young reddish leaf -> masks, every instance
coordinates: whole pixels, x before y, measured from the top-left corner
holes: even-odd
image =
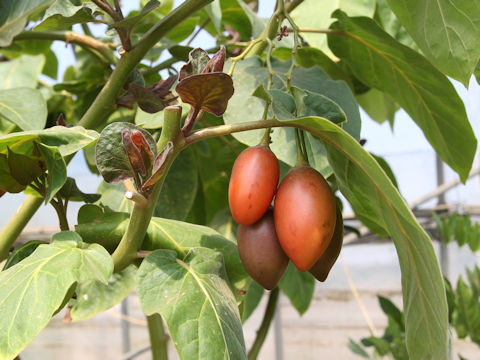
[[[146,174],[146,169],[140,151],[137,147],[133,142],[131,138],[131,134],[129,129],[124,129],[122,132],[122,141],[130,164],[134,173],[137,173],[144,177]]]
[[[147,175],[151,173],[154,162],[154,156],[153,152],[144,136],[141,131],[137,130],[132,130],[131,135],[131,139],[134,144],[140,151],[141,156],[147,172]]]
[[[142,190],[146,190],[157,182],[163,173],[164,167],[167,160],[173,151],[173,144],[170,140],[156,158],[154,164],[152,175],[144,184],[142,187]]]
[[[223,72],[224,63],[226,55],[226,50],[224,45],[221,45],[220,50],[216,53],[214,54],[205,67],[202,72],[203,73],[218,72]]]
[[[198,74],[202,73],[205,68],[210,61],[210,57],[206,51],[200,48],[194,48],[189,54],[189,60],[181,69],[179,75],[179,81],[180,81],[187,77]]]
[[[190,104],[194,108],[200,109],[206,111],[215,115],[220,116],[224,113],[227,107],[228,100],[232,97],[234,91],[233,84],[231,77],[224,73],[216,72],[214,73],[208,73],[189,76],[180,81],[176,87],[176,90],[183,102]]]
[[[128,89],[128,93],[120,97],[116,102],[122,105],[125,105],[136,102],[143,111],[150,113],[155,113],[163,110],[166,106],[174,104],[176,101],[176,97],[169,91],[177,79],[177,75],[173,75],[168,78],[160,81],[150,87],[146,88],[136,83],[130,83]]]

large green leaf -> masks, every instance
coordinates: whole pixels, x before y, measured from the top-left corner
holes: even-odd
[[[94,244],[90,245],[84,244],[78,234],[69,231],[54,234],[51,245],[40,245],[33,254],[6,270],[0,273],[0,316],[2,320],[0,324],[0,359],[13,359],[48,323],[52,315],[62,302],[70,286],[76,282],[84,282],[91,279],[96,279],[103,282],[107,281],[113,269],[113,263],[110,256],[100,245]]]
[[[402,274],[402,283],[406,325],[406,340],[410,358],[415,359],[446,359],[448,330],[447,309],[444,284],[436,256],[431,241],[418,223],[405,202],[386,174],[374,159],[357,141],[336,125],[324,119],[316,117],[310,117],[286,122],[285,124],[299,126],[315,134],[324,144],[340,190],[350,203],[356,215],[362,222],[379,231],[386,231],[391,237],[396,247]]]
[[[42,55],[24,55],[12,60],[0,63],[0,90],[3,90],[17,88],[23,88],[25,87],[34,89],[37,85],[37,79],[43,68],[45,63],[45,57]],[[29,99],[27,93],[22,99]],[[27,104],[23,106],[29,105]]]
[[[0,137],[0,153],[6,153],[7,146],[18,152],[26,152],[32,149],[36,141],[48,146],[57,147],[62,156],[66,156],[74,153],[90,145],[96,141],[98,137],[98,133],[93,130],[87,130],[79,126],[69,128],[61,126],[57,126],[43,130],[33,130],[8,134]]]
[[[46,123],[47,117],[47,104],[39,90],[28,88],[13,88],[15,89],[0,90],[0,115],[16,125],[21,129],[26,131],[30,130],[43,129]]]
[[[308,309],[312,300],[315,286],[315,278],[308,272],[301,272],[294,266],[292,262],[289,262],[286,272],[282,277],[278,285],[284,294],[289,298],[291,303],[301,316],[308,310]]]
[[[78,6],[73,5],[72,2],[63,0],[56,0],[54,4],[49,7],[45,13],[41,22],[35,28],[35,30],[69,29],[73,25],[79,23],[85,23],[95,20],[95,15],[103,13],[93,2],[85,2]]]
[[[18,0],[14,1],[0,1],[0,47],[7,46],[12,42],[13,37],[20,33],[24,28],[27,23],[29,17],[33,14],[49,6],[55,0]]]
[[[189,251],[183,261],[176,258],[175,252],[167,250],[157,250],[144,259],[138,271],[138,291],[143,311],[148,315],[155,313],[161,314],[165,320],[174,344],[179,354],[180,359],[186,360],[193,359],[206,359],[210,360],[221,359],[247,359],[240,317],[235,299],[228,285],[221,254],[206,248],[194,248]]]
[[[76,299],[71,301],[72,308],[71,311],[71,317],[73,322],[85,320],[90,318],[114,306],[124,299],[133,289],[135,285],[135,279],[137,270],[134,265],[131,265],[120,273],[112,274],[106,283],[93,279],[78,285],[76,289]]]
[[[167,219],[153,217],[148,228],[147,233],[142,245],[143,250],[169,249],[175,251],[179,257],[183,258],[192,247],[207,247],[221,253],[225,259],[226,271],[231,284],[236,290],[237,295],[241,295],[246,289],[250,280],[240,260],[236,243],[227,239],[214,230],[208,227]],[[75,228],[86,242],[98,242],[111,252],[122,237],[128,224],[128,214],[108,212],[104,214],[99,208],[93,205],[86,205],[79,212],[79,223]]]
[[[406,0],[388,0],[388,4],[420,48],[425,56],[439,69],[446,74],[462,82],[467,86],[480,56],[480,4],[476,1],[459,0],[455,1],[447,0],[428,1]]]
[[[340,20],[331,27],[340,31],[343,36],[329,35],[329,45],[336,55],[346,61],[356,76],[364,83],[387,93],[401,106],[405,109],[421,129],[440,157],[453,169],[460,175],[461,179],[465,181],[471,167],[476,148],[476,140],[466,114],[464,106],[450,81],[419,54],[397,42],[386,33],[371,19],[361,17],[357,18],[349,18],[342,11],[337,11],[333,14]]]
[[[334,21],[331,18],[331,13],[338,8],[343,10],[351,16],[374,16],[376,0],[324,0],[320,1],[316,0],[304,0],[292,13],[293,18],[299,27],[305,27],[325,29]],[[331,52],[327,45],[327,41],[323,34],[309,33],[302,33],[302,37],[308,42],[310,46],[320,49],[330,56]]]

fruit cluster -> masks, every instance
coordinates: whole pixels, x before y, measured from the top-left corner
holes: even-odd
[[[319,172],[308,166],[297,166],[291,169],[278,186],[279,176],[279,163],[273,152],[267,146],[259,145],[245,149],[237,158],[233,167],[229,185],[229,203],[233,218],[239,225],[237,236],[239,254],[245,268],[252,278],[265,288],[270,290],[276,287],[286,268],[290,259],[299,271],[308,271],[320,281],[325,281],[331,268],[339,255],[343,240],[343,221],[340,209],[336,205],[334,196],[327,182]],[[269,207],[275,197],[273,210]]]

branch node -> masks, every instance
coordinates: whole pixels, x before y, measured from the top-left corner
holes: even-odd
[[[148,203],[149,203],[147,199],[141,194],[139,192],[133,191],[127,191],[125,194],[125,198],[134,202],[143,208],[147,207]]]

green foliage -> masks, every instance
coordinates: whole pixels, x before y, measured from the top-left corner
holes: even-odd
[[[47,9],[41,21],[35,28],[35,30],[40,31],[47,30],[68,29],[73,25],[79,23],[85,23],[94,21],[96,16],[103,13],[93,2],[85,2],[78,6],[76,6],[69,1],[57,0]]]
[[[388,0],[388,4],[419,47],[428,60],[444,73],[462,82],[467,86],[480,56],[480,39],[477,35],[480,30],[480,8],[475,2],[465,1],[453,3],[446,0],[441,0],[431,4],[414,0],[406,1]],[[424,24],[421,28],[416,24],[420,21]]]
[[[403,107],[422,130],[429,141],[442,159],[460,175],[461,179],[465,181],[469,171],[476,148],[476,140],[466,114],[464,106],[450,81],[418,53],[398,43],[380,28],[372,19],[364,18],[350,18],[340,11],[336,11],[334,15],[338,20],[331,28],[340,31],[347,36],[341,36],[329,35],[329,44],[335,55],[347,62],[356,76],[364,83],[388,94],[395,99],[398,104]],[[369,60],[361,62],[355,60],[360,58]]]
[[[40,245],[33,254],[6,270],[0,273],[0,282],[2,286],[0,290],[2,321],[0,325],[0,356],[6,359],[13,358],[46,326],[54,312],[62,302],[67,291],[73,283],[95,279],[106,283],[113,269],[113,264],[107,252],[98,244],[87,245],[82,242],[80,236],[72,231],[55,234],[50,245]]]
[[[136,266],[132,265],[121,272],[111,275],[106,283],[95,279],[88,280],[79,284],[76,289],[76,299],[70,300],[71,311],[70,315],[73,322],[85,320],[90,318],[97,314],[110,308],[122,301],[133,289],[135,285],[135,279],[137,271]]]
[[[246,353],[240,317],[234,296],[229,287],[222,257],[219,253],[207,248],[192,248],[186,255],[183,261],[176,258],[175,252],[170,250],[158,250],[149,255],[141,264],[138,274],[138,291],[143,311],[147,314],[160,313],[165,319],[174,344],[181,358],[186,359],[200,358],[217,359],[246,359]]]
[[[445,215],[441,217],[434,213],[432,215],[437,227],[436,229],[441,240],[447,243],[454,241],[456,241],[460,247],[467,244],[472,252],[477,252],[480,248],[480,226],[477,222],[472,222],[469,214],[461,215],[455,212],[450,215]]]

